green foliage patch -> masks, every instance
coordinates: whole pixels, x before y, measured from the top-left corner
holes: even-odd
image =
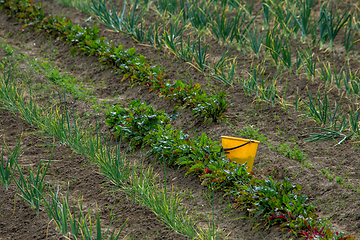
[[[134,145],[141,145],[143,142],[146,135],[153,129],[157,129],[159,124],[163,124],[169,122],[170,120],[169,116],[165,112],[161,111],[157,112],[153,107],[140,102],[140,100],[136,100],[129,103],[129,108],[128,110],[117,105],[111,107],[107,112],[107,117],[105,123],[110,127],[114,137],[120,137],[127,138]]]
[[[233,207],[246,210],[250,217],[260,218],[267,227],[278,225],[299,237],[304,237],[308,239],[312,236],[322,239],[353,239],[349,237],[342,237],[343,234],[332,233],[327,222],[322,221],[316,212],[316,208],[308,202],[307,196],[301,193],[302,187],[298,185],[292,185],[287,177],[284,181],[276,182],[269,176],[264,179],[257,178],[254,173],[247,173],[246,164],[237,164],[228,159],[218,141],[213,141],[204,133],[197,138],[193,138],[182,130],[174,128],[169,124],[170,117],[161,111],[157,112],[154,108],[138,101],[130,102],[129,109],[116,106],[110,108],[106,122],[116,133],[115,137],[121,136],[130,140],[132,146],[144,145],[152,146],[146,155],[154,154],[157,160],[175,166],[184,166],[187,170],[187,174],[193,173],[198,175],[202,184],[216,190],[221,190],[234,201]],[[286,149],[277,149],[284,154],[288,153],[292,157],[304,157],[298,149],[290,149],[288,145],[279,145]]]
[[[226,102],[227,94],[224,93],[208,95],[202,90],[199,84],[184,83],[179,80],[173,80],[167,75],[157,66],[150,66],[144,56],[137,54],[135,48],[125,49],[122,45],[116,46],[111,40],[109,41],[104,37],[99,37],[99,29],[95,23],[93,27],[87,26],[83,27],[79,25],[74,25],[72,21],[68,18],[53,16],[45,12],[40,2],[37,6],[30,0],[11,0],[1,2],[0,6],[9,15],[17,17],[20,21],[24,23],[23,28],[28,27],[32,27],[38,32],[42,32],[48,37],[63,39],[73,46],[71,50],[71,55],[81,54],[89,56],[97,56],[101,64],[107,68],[111,68],[115,74],[123,74],[123,80],[129,80],[133,84],[139,84],[150,87],[150,91],[156,90],[159,95],[176,102],[185,103],[185,107],[194,108],[201,108],[201,110],[194,110],[195,116],[203,117],[206,121],[211,120],[217,122],[225,118],[225,112],[230,104]],[[211,106],[207,106],[207,102],[215,102]]]

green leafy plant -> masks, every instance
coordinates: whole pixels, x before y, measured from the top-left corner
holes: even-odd
[[[223,54],[221,59],[216,63],[214,63],[214,67],[211,69],[215,72],[211,74],[212,77],[223,82],[232,87],[233,87],[234,82],[236,74],[235,73],[235,67],[237,66],[236,62],[236,58],[233,59],[231,63],[225,65],[226,56],[227,55]],[[226,73],[225,71],[226,69]]]
[[[178,55],[178,48],[177,46],[184,33],[185,29],[183,25],[181,27],[180,25],[180,21],[179,21],[172,23],[168,28],[170,29],[167,31],[164,30],[162,37],[162,40],[164,43],[174,55]]]
[[[170,119],[168,115],[163,111],[157,112],[152,106],[146,105],[146,102],[141,103],[140,100],[136,100],[129,103],[129,110],[116,105],[112,107],[107,111],[105,123],[110,127],[113,134],[116,138],[121,136],[128,139],[134,145],[141,145],[145,136],[153,129],[157,129],[160,124],[166,124]]]
[[[352,16],[350,16],[348,21],[347,22],[345,30],[344,39],[344,45],[347,55],[349,55],[349,53],[353,48],[354,44],[360,40],[360,38],[354,39],[355,35],[355,29],[352,24]]]
[[[157,49],[161,50],[162,48],[163,43],[162,40],[162,36],[159,35],[160,31],[160,27],[158,21],[158,19],[156,19],[155,23],[154,23],[151,28],[150,26],[146,33],[147,39],[154,48]],[[181,39],[180,40],[181,42]]]
[[[92,8],[91,1],[89,0],[57,0],[57,1],[65,6],[70,7],[76,7],[74,8],[78,9],[83,12],[90,14],[92,13]]]
[[[262,10],[264,19],[264,23],[266,27],[269,25],[270,18],[271,16],[271,12],[269,6],[268,0],[262,0]]]
[[[331,64],[328,62],[323,62],[320,66],[319,76],[322,81],[327,85],[328,85],[329,87],[333,80],[332,69]]]
[[[169,13],[173,15],[178,15],[180,11],[180,9],[184,9],[185,6],[184,5],[186,1],[182,0],[183,1],[169,0],[156,0],[154,1],[153,1],[157,11],[159,12],[159,14],[163,15],[167,13]]]
[[[314,52],[313,54],[312,51],[303,50],[302,56],[306,57],[304,58],[302,62],[308,78],[309,79],[311,78],[313,81],[316,76],[316,64],[317,62],[314,56]]]
[[[292,65],[291,52],[291,46],[288,39],[287,38],[284,45],[283,43],[283,45],[280,52],[281,52],[280,58],[282,62],[290,71],[291,74]]]
[[[146,138],[146,143],[153,148],[146,154],[155,154],[156,158],[162,161],[166,161],[171,165],[175,164],[190,167],[189,172],[202,171],[205,167],[204,162],[208,162],[210,158],[216,159],[216,153],[220,153],[221,147],[217,141],[213,141],[204,133],[196,139],[191,139],[189,135],[180,130],[171,128],[171,125],[166,125],[150,132]],[[200,165],[195,166],[196,164]]]
[[[142,20],[146,13],[145,8],[141,8],[139,12],[137,14],[138,5],[139,7],[140,0],[135,0],[132,4],[130,8],[130,10],[127,17],[123,19],[124,23],[123,23],[125,30],[126,28],[127,33],[130,33],[133,37],[136,36],[135,31],[136,30],[138,25]],[[122,11],[125,11],[125,7],[124,5],[124,10]]]
[[[296,145],[295,145],[292,149],[288,143],[283,143],[279,145],[271,148],[277,151],[281,154],[286,155],[284,156],[288,157],[292,159],[295,159],[302,163],[303,162],[306,160],[307,154],[304,154],[300,148],[300,147]]]
[[[247,34],[247,35],[250,46],[253,51],[256,55],[258,57],[259,57],[260,51],[264,38],[266,34],[266,33],[261,34],[256,32],[259,31],[255,28],[253,28],[253,32],[252,34],[249,30]]]
[[[218,9],[214,9],[214,16],[215,16],[213,21],[211,24],[211,29],[213,34],[220,42],[220,44],[229,42],[231,43],[234,39],[235,37],[238,33],[238,23],[240,20],[243,9],[241,8],[238,12],[237,10],[236,16],[231,18],[227,14],[231,15],[233,9],[231,8],[223,8],[220,13]]]
[[[293,230],[295,223],[297,229],[307,230],[307,222],[312,221],[318,217],[314,212],[315,209],[313,205],[306,204],[307,200],[306,196],[299,194],[302,188],[298,185],[296,186],[291,184],[288,178],[281,182],[275,183],[270,177],[265,180],[259,180],[251,177],[248,185],[240,186],[240,190],[237,194],[236,203],[236,207],[240,207],[242,209],[247,208],[252,216],[256,217],[261,215],[265,216],[269,225],[278,224],[283,228],[287,228],[296,235],[299,233]]]
[[[18,180],[13,179],[21,192],[19,195],[22,199],[30,204],[32,208],[36,208],[37,212],[39,212],[42,192],[44,191],[46,185],[45,182],[45,176],[51,160],[48,160],[48,163],[46,165],[42,165],[43,160],[41,160],[36,173],[34,173],[30,167],[28,172],[29,176],[25,177],[21,168],[15,160],[16,167],[20,175]],[[12,176],[14,179],[14,172],[12,172]]]
[[[308,117],[310,117],[323,126],[330,125],[330,127],[334,126],[342,118],[341,116],[341,112],[339,112],[339,107],[341,99],[340,99],[338,103],[335,102],[334,110],[332,110],[327,94],[327,90],[325,90],[324,95],[322,100],[319,90],[316,94],[315,98],[313,98],[312,93],[308,93],[309,97],[309,101],[304,103],[308,106]]]
[[[338,12],[335,13],[332,5],[328,5],[322,4],[320,11],[319,21],[320,39],[320,44],[323,45],[329,38],[330,42],[330,49],[334,48],[333,47],[333,42],[338,33],[342,27],[346,24],[348,20],[351,16],[348,12],[349,11],[345,11],[342,15]],[[328,10],[330,7],[330,11]]]
[[[210,10],[211,6],[211,2],[203,1],[194,1],[193,4],[186,4],[184,10],[185,11],[182,11],[183,15],[183,19],[187,21],[184,22],[190,22],[193,28],[194,27],[199,32],[203,31],[209,22],[212,21],[211,12]]]
[[[311,22],[310,20],[312,8],[314,4],[315,1],[313,0],[306,0],[304,1],[296,1],[296,6],[299,12],[299,18],[296,17],[294,13],[295,12],[291,12],[297,24],[301,31],[302,37],[302,41],[306,40],[303,38],[305,37],[309,34],[309,30]]]
[[[227,103],[225,99],[228,95],[224,92],[220,92],[219,94],[214,94],[210,96],[207,100],[200,103],[194,107],[192,111],[193,111],[195,117],[200,116],[205,118],[205,122],[209,121],[218,122],[224,119],[226,119],[226,115],[225,114],[227,110],[228,107],[232,105],[232,104]]]
[[[6,148],[9,154],[9,155],[6,162],[4,159],[4,146],[2,147],[1,156],[0,154],[1,159],[0,172],[0,182],[2,183],[6,190],[8,190],[8,187],[12,179],[12,177],[14,169],[14,164],[17,160],[21,152],[20,144],[21,142],[22,136],[21,136],[15,148],[11,151],[8,147],[4,141],[5,148]]]
[[[187,40],[179,39],[179,43],[177,46],[177,56],[186,61],[190,63],[192,62],[193,58],[193,50],[192,45],[190,40],[190,36],[188,36]]]
[[[104,25],[112,30],[116,32],[122,32],[124,33],[123,27],[125,8],[125,2],[124,5],[123,11],[120,17],[119,16],[116,11],[111,1],[110,0],[111,10],[107,10],[106,4],[107,2],[106,0],[102,1],[103,0],[92,0],[92,4],[91,9],[92,11],[96,17],[98,22]]]
[[[56,225],[58,230],[63,234],[70,235],[72,239],[77,239],[81,236],[82,239],[94,239],[93,236],[95,235],[97,239],[104,239],[115,240],[119,239],[121,233],[128,219],[127,218],[119,231],[116,231],[116,227],[110,232],[111,225],[111,221],[107,229],[103,230],[101,225],[99,212],[97,208],[96,213],[96,217],[94,221],[92,218],[92,209],[88,209],[88,213],[84,215],[83,204],[82,199],[76,206],[74,202],[73,209],[71,209],[69,202],[69,183],[68,185],[66,196],[62,195],[59,188],[52,190],[49,186],[48,188],[49,192],[46,196],[40,195],[43,204],[48,214],[49,220],[54,221]],[[94,232],[94,226],[97,229]]]
[[[277,25],[276,23],[272,28],[268,28],[268,30],[265,39],[265,46],[267,51],[269,51],[276,66],[278,67],[282,66],[278,63],[278,61],[283,44],[283,42],[284,34],[281,34],[278,23]]]
[[[199,40],[193,43],[192,48],[193,63],[191,65],[195,67],[197,70],[202,72],[203,74],[205,69],[206,65],[206,61],[208,57],[207,51],[208,47],[207,48],[206,43],[201,41],[201,37]],[[196,45],[197,43],[197,47]]]
[[[171,125],[167,125],[165,126],[161,126],[157,129],[153,130],[147,135],[145,139],[147,145],[151,145],[151,149],[148,151],[147,155],[151,154],[155,154],[156,159],[160,161],[165,161],[169,164],[172,165],[180,161],[181,162],[180,158],[185,158],[191,154],[192,148],[194,144],[190,139],[189,135],[179,130],[172,129]]]
[[[235,129],[236,131],[239,135],[240,136],[245,138],[257,140],[261,142],[262,143],[267,144],[268,140],[268,136],[267,138],[264,134],[260,134],[259,131],[259,129],[256,129],[254,125],[246,125],[241,129]]]

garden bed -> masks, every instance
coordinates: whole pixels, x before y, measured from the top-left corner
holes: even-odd
[[[256,177],[263,179],[270,175],[277,182],[289,177],[292,184],[301,185],[303,194],[307,194],[310,203],[317,207],[320,218],[329,217],[334,232],[345,232],[357,237],[360,223],[356,223],[360,215],[355,209],[359,200],[359,185],[358,162],[356,138],[348,140],[337,146],[335,141],[315,142],[303,142],[311,128],[320,126],[313,120],[308,120],[303,112],[292,113],[292,107],[288,113],[278,104],[273,106],[245,95],[239,83],[232,88],[222,87],[230,96],[226,100],[233,105],[227,108],[228,123],[203,123],[204,118],[194,117],[190,109],[178,109],[179,115],[172,124],[182,129],[194,138],[205,133],[214,140],[219,140],[222,135],[237,136],[262,140],[257,153],[253,171]],[[2,14],[3,24],[0,29],[7,43],[12,46],[18,46],[20,51],[30,55],[48,58],[60,67],[61,71],[66,72],[79,79],[84,78],[82,86],[93,90],[94,99],[82,101],[78,99],[71,99],[81,116],[90,113],[91,106],[97,105],[99,109],[102,103],[127,105],[130,101],[138,99],[152,106],[157,110],[163,110],[170,115],[174,113],[174,103],[160,98],[157,93],[142,86],[131,87],[129,81],[122,81],[123,75],[113,75],[110,69],[98,68],[99,64],[95,57],[71,56],[71,48],[62,41],[47,39],[41,35],[34,35],[31,29],[26,28],[22,31],[19,23]],[[209,79],[189,65],[167,53],[137,43],[130,39],[121,40],[125,35],[110,33],[103,27],[99,26],[101,36],[105,36],[128,49],[135,46],[136,52],[151,60],[150,64],[163,66],[165,73],[176,79],[182,79],[186,82],[189,78],[203,87],[204,91],[210,94],[214,90],[219,91],[218,83],[213,79]],[[286,99],[295,100],[297,90],[305,100],[307,91],[316,93],[322,81],[318,78],[310,82],[305,75],[296,76],[289,73],[284,73],[278,89],[284,89],[286,83],[288,87]],[[218,226],[227,226],[225,232],[231,232],[230,239],[246,234],[246,239],[251,239],[248,233],[252,226],[257,225],[247,220],[229,221],[238,217],[234,216],[224,221],[219,221]],[[53,2],[47,2],[43,4],[52,15],[63,14],[70,17],[74,23],[80,23],[89,16]],[[199,185],[196,176],[186,176],[187,185],[183,181],[184,171],[174,173],[173,184],[183,191],[188,188],[200,195],[205,188]],[[250,235],[262,228],[261,234],[266,238],[283,238],[280,231],[267,229],[260,224]],[[319,59],[332,58],[333,65],[344,65],[344,59],[318,50]],[[35,80],[32,80],[33,88],[40,83],[45,83],[48,78],[32,73]],[[331,89],[328,94],[330,102],[338,101],[340,95],[336,89]],[[351,106],[351,97],[343,97],[344,106]],[[50,99],[43,87],[36,87],[46,99]],[[266,73],[271,76],[276,72],[275,66],[270,66]],[[352,70],[357,68],[356,56],[351,61]],[[136,150],[134,154],[138,157],[144,155],[144,151]],[[242,69],[252,68],[250,63],[241,64]],[[156,167],[162,178],[163,176],[161,164]],[[153,154],[145,160],[152,162]],[[341,42],[334,42],[335,49]],[[91,121],[96,120],[95,116],[90,116]],[[104,115],[100,115],[100,119],[105,120]],[[216,215],[221,216],[225,212],[220,212]],[[315,11],[320,9],[316,4]],[[245,229],[239,226],[246,224]],[[7,55],[4,49],[2,55]],[[216,209],[223,209],[220,205]],[[258,235],[252,237],[257,240]],[[217,53],[214,49],[211,54]],[[357,50],[358,44],[353,49]]]

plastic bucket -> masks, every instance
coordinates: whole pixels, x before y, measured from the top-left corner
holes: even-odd
[[[239,138],[232,137],[222,136],[222,145],[223,149],[226,154],[227,157],[232,161],[237,163],[238,164],[243,164],[247,161],[247,172],[251,172],[256,154],[258,145],[260,143],[259,141]]]

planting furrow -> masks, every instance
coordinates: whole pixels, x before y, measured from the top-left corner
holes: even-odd
[[[314,1],[305,2],[301,5],[297,4],[301,19],[296,19],[295,11],[283,2],[279,5],[266,1],[263,2],[264,16],[268,30],[260,35],[256,32],[256,27],[253,33],[248,33],[250,47],[259,59],[260,48],[265,46],[265,55],[260,64],[251,65],[251,71],[247,71],[248,79],[244,78],[239,81],[246,95],[255,96],[258,101],[263,101],[273,105],[278,104],[288,113],[291,105],[287,101],[287,79],[285,88],[282,92],[278,90],[277,84],[281,75],[287,72],[281,66],[291,74],[293,69],[292,52],[293,47],[290,41],[290,33],[296,34],[301,28],[302,39],[309,34],[309,18],[313,17],[311,11]],[[320,50],[326,41],[330,38],[330,50],[336,36],[348,19],[348,32],[354,34],[349,15],[346,11],[343,15],[335,14],[332,9],[332,5],[322,4],[320,11],[319,21],[320,35]],[[357,137],[358,128],[354,126],[347,126],[357,109],[356,106],[346,115],[347,121],[338,123],[340,126],[331,126],[321,133],[309,133],[311,141],[318,141],[322,139],[332,139],[343,136],[343,140]],[[304,69],[308,79],[314,79],[319,72],[316,68],[318,60],[313,56],[317,46],[314,41],[313,46],[305,51],[296,49],[297,56],[296,63],[296,75],[300,75],[299,70]],[[125,7],[121,17],[116,24],[111,22],[115,15],[110,18],[105,2],[92,1],[88,6],[93,8],[93,13],[103,24],[116,31],[114,24],[120,28],[124,25],[124,31],[136,38],[134,31],[126,27],[130,20],[124,17]],[[354,95],[357,102],[358,82],[358,71],[352,73],[348,66],[346,76],[342,68],[338,79],[337,75],[336,86],[340,89],[344,88],[347,95]],[[171,28],[169,33],[165,32],[162,40],[175,55],[187,56],[190,60],[195,58],[181,50],[183,54],[179,54],[177,45],[181,45],[180,50],[184,44],[176,42],[181,41],[183,30],[178,30],[180,18],[175,20],[177,28]],[[228,77],[234,79],[235,67],[235,58],[232,65],[224,67],[223,64],[230,60],[223,54],[218,63],[214,63],[217,67],[213,69],[217,74],[215,78],[232,86],[234,81],[230,84]],[[266,61],[266,54],[271,55],[277,68],[271,85],[266,83],[269,79],[264,77],[266,69],[261,67]],[[195,67],[204,71],[207,45],[202,46],[198,40],[198,55],[203,57],[197,58]],[[310,94],[296,98],[295,111],[298,111],[298,102],[312,101]],[[346,53],[349,54],[349,45],[353,46],[357,41],[346,35],[345,42]],[[317,117],[311,114],[314,109],[307,104],[308,108],[300,109],[306,112],[306,116],[317,121]],[[279,21],[269,26],[269,9]],[[331,69],[321,78],[325,83],[333,81],[331,76],[327,77],[331,73]],[[161,7],[164,18],[167,14],[162,4],[155,2]],[[136,9],[140,3],[136,0],[130,9]],[[175,8],[170,13],[180,6],[168,3],[168,7]],[[140,13],[136,18],[139,22],[144,14]],[[291,28],[284,27],[291,22]],[[135,13],[129,12],[130,19]],[[113,5],[112,13],[116,14]],[[191,49],[195,49],[196,41]],[[327,92],[328,88],[321,90]],[[190,46],[184,47],[190,50]],[[322,74],[326,73],[322,68]],[[227,78],[224,71],[226,68]],[[240,8],[240,12],[245,8]],[[266,42],[264,39],[266,33]],[[173,16],[169,17],[174,20]]]
[[[201,202],[196,202],[195,204],[199,209],[198,211],[202,212],[203,206],[201,206]],[[174,175],[176,176],[169,178],[171,179],[175,179],[180,177],[178,176]],[[207,221],[202,220],[203,223],[205,223],[205,228],[207,224]],[[193,195],[189,195],[190,198],[193,199],[195,199],[191,196]],[[179,180],[183,183],[185,181]],[[209,213],[211,214],[211,208]],[[233,224],[237,225],[236,224],[235,221]],[[189,184],[192,184],[190,181]],[[194,204],[193,202],[191,205]],[[182,173],[179,174],[182,175]],[[171,181],[170,179],[169,182]],[[172,173],[171,175],[173,175]],[[177,175],[179,175],[178,173]],[[197,192],[196,194],[198,194]],[[202,224],[201,226],[203,226]],[[15,74],[15,71],[14,72]]]
[[[15,146],[20,142],[21,153],[17,159],[17,163],[27,179],[30,167],[36,173],[38,166],[45,160],[52,160],[45,174],[45,184],[51,188],[54,193],[60,188],[59,201],[63,205],[62,199],[66,196],[67,185],[69,184],[69,214],[73,214],[72,205],[76,206],[76,214],[79,214],[79,203],[83,206],[84,219],[90,228],[89,219],[91,213],[94,223],[96,222],[96,210],[100,215],[101,225],[105,230],[112,220],[111,232],[115,228],[119,231],[122,224],[127,222],[121,234],[122,237],[127,236],[134,238],[147,238],[151,239],[155,236],[171,239],[183,239],[179,235],[170,232],[159,223],[155,214],[127,198],[124,192],[109,193],[103,186],[104,180],[98,173],[97,168],[88,162],[85,157],[75,153],[68,147],[63,145],[59,142],[53,142],[53,138],[40,130],[31,126],[15,115],[12,112],[1,110],[1,127],[0,136],[12,153]],[[19,181],[19,171],[13,164],[14,177],[9,186],[9,191],[1,186],[1,199],[2,209],[0,213],[1,225],[1,235],[5,239],[26,239],[31,236],[36,239],[58,239],[60,229],[55,229],[57,223],[51,217],[46,214],[46,204],[41,202],[38,215],[35,209],[31,208],[29,203],[23,201],[19,196],[25,196],[17,187],[13,181]],[[45,197],[44,201],[51,195],[46,186],[43,193]],[[9,156],[4,144],[1,144],[4,151],[5,163]],[[96,226],[92,225],[92,231],[96,232]],[[72,232],[70,224],[67,231]],[[76,222],[80,225],[83,222]],[[69,234],[66,232],[60,235]]]
[[[108,145],[100,132],[93,136],[90,129],[86,126],[69,111],[65,100],[60,106],[47,108],[34,102],[34,100],[31,95],[27,99],[21,89],[17,87],[13,77],[14,77],[11,64],[8,69],[4,71],[4,75],[1,86],[1,102],[6,109],[11,105],[14,111],[19,111],[24,119],[60,140],[61,144],[66,144],[72,147],[76,152],[84,155],[88,158],[100,168],[100,173],[106,177],[116,187],[112,187],[112,191],[122,190],[131,199],[151,209],[163,223],[182,235],[189,237],[193,239],[198,237],[202,239],[209,239],[217,238],[222,234],[216,228],[216,224],[208,228],[203,228],[196,225],[195,219],[201,219],[197,213],[193,216],[184,206],[180,205],[184,196],[184,193],[179,193],[177,189],[173,187],[168,193],[165,182],[164,188],[158,181],[156,173],[154,174],[152,168],[144,168],[136,163],[130,164],[126,158],[126,155],[115,146],[115,149]],[[65,221],[69,216],[71,221],[74,221],[68,212],[64,211],[63,206],[67,206],[69,201],[67,196],[65,203],[58,205],[59,198],[58,191],[54,190],[50,195],[49,201],[46,203],[46,197],[41,197],[45,203],[47,211],[54,219],[60,228],[61,232],[66,233],[65,229],[67,225]],[[79,226],[88,229],[91,222],[90,218],[86,218],[84,224]],[[33,198],[32,194],[24,199],[35,199],[38,207],[39,197]],[[35,194],[41,194],[40,189],[30,190]],[[62,209],[60,217],[54,210]],[[100,233],[100,228],[96,222],[97,235]],[[97,213],[96,218],[99,223],[99,216]],[[27,190],[22,193],[27,196]],[[205,218],[205,222],[211,222]],[[17,184],[20,188],[22,184]],[[64,228],[59,226],[64,224]],[[92,235],[91,230],[88,234]],[[65,212],[68,215],[64,217]]]
[[[31,1],[10,1],[3,4],[2,7],[8,15],[19,17],[25,21],[24,27],[34,27],[34,29],[47,35],[45,36],[63,39],[72,46],[71,51],[71,55],[83,54],[89,56],[96,56],[102,65],[107,68],[111,68],[115,74],[124,74],[121,81],[128,80],[133,84],[139,84],[150,87],[150,91],[156,91],[158,95],[166,99],[174,101],[178,106],[191,108],[195,116],[203,117],[207,121],[218,122],[226,118],[225,113],[227,109],[231,104],[226,103],[227,94],[223,92],[219,94],[208,94],[202,90],[199,84],[186,84],[179,80],[170,79],[158,66],[150,66],[147,62],[144,56],[135,53],[135,48],[126,49],[121,45],[117,46],[112,41],[108,41],[105,37],[99,37],[99,29],[95,23],[93,27],[87,26],[83,28],[79,25],[74,25],[70,19],[62,18],[45,13],[43,7],[33,5]],[[30,6],[32,14],[27,11]],[[15,5],[16,10],[14,12],[13,5]],[[213,103],[209,106],[209,102]]]

